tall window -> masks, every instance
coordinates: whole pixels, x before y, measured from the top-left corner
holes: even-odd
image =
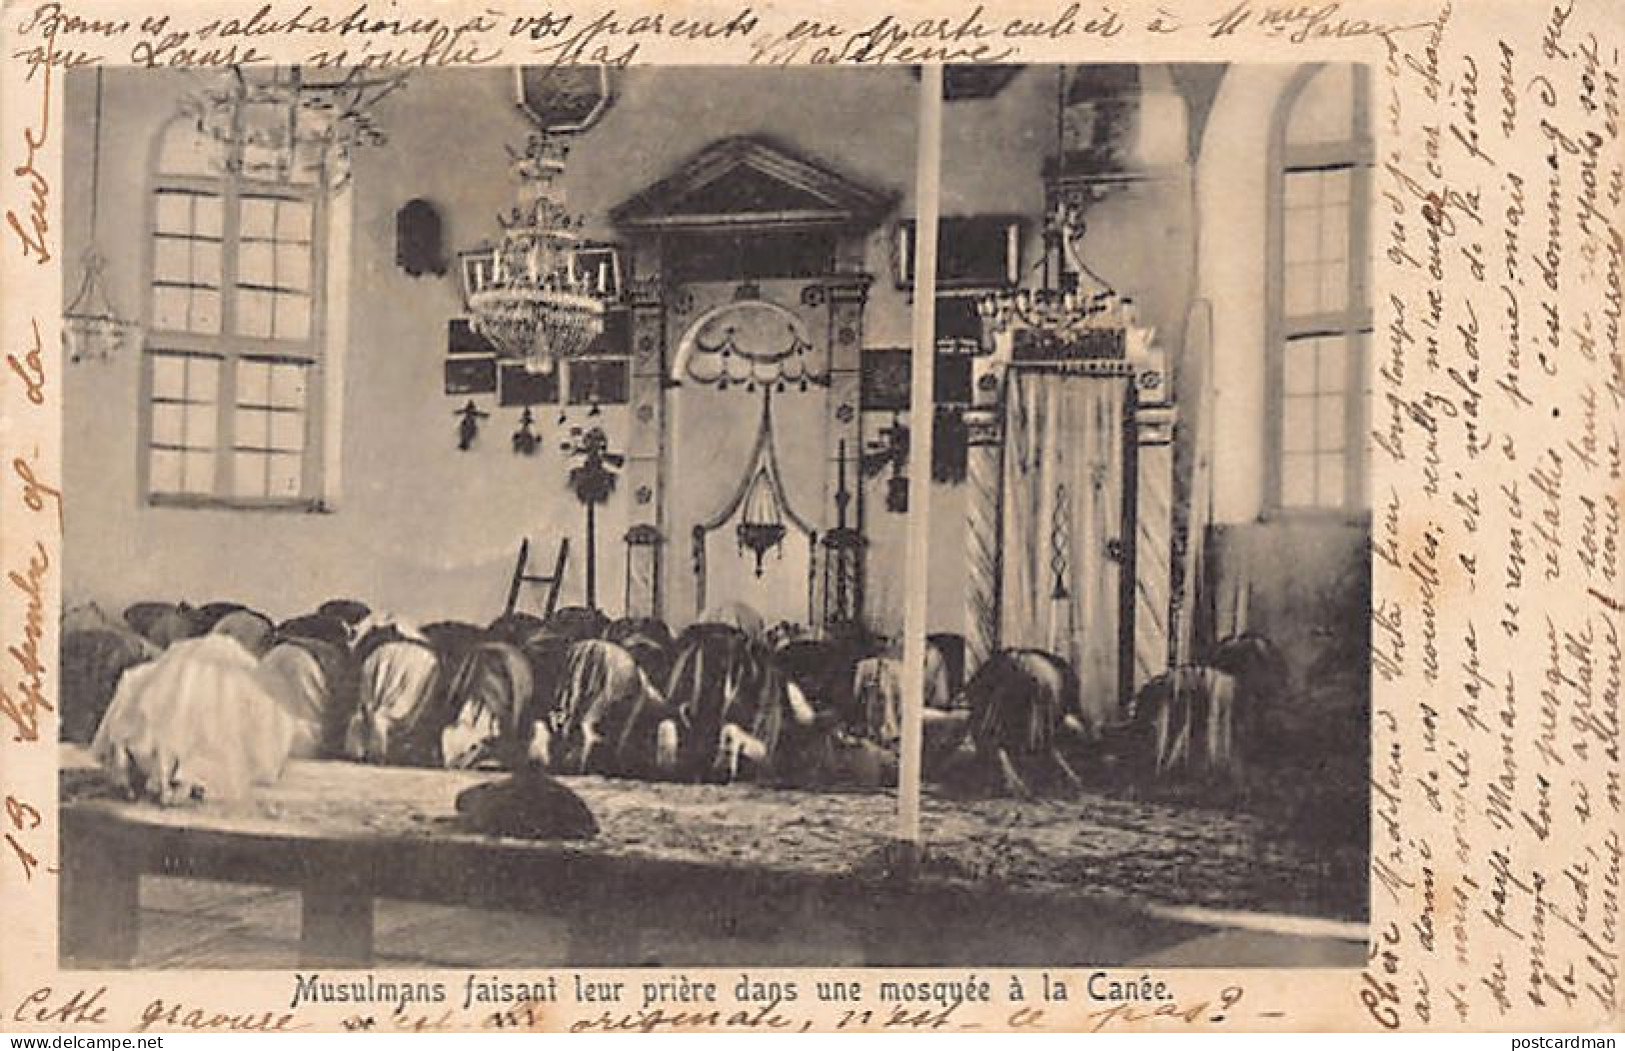
[[[1365,405],[1369,394],[1365,350],[1371,328],[1367,254],[1371,156],[1368,70],[1341,63],[1318,68],[1288,90],[1277,126],[1279,161],[1272,238],[1271,366],[1272,490],[1274,507],[1283,511],[1361,511],[1369,507],[1366,478]]]
[[[146,418],[146,493],[153,502],[254,507],[311,506],[320,500],[321,368],[325,213],[316,171],[297,171],[276,181],[246,177],[234,148],[198,135],[188,123],[172,122],[159,145],[152,192]]]

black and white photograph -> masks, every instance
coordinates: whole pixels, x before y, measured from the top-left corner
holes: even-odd
[[[912,66],[491,67],[429,70],[250,65],[228,69],[79,68],[62,74],[62,489],[68,493],[60,567],[61,967],[191,971],[367,968],[1362,967],[1369,948],[1371,798],[1373,69],[1357,62]]]

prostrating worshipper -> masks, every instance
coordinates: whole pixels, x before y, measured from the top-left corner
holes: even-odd
[[[355,599],[334,599],[323,602],[316,611],[316,615],[331,618],[345,624],[349,628],[352,639],[358,637],[360,627],[373,613],[367,604]]]
[[[93,755],[132,794],[171,806],[201,799],[234,799],[246,796],[253,786],[277,781],[291,753],[297,733],[294,721],[267,687],[256,657],[231,635],[212,634],[174,641],[156,660],[127,669],[92,743]]]
[[[1234,714],[1238,753],[1242,762],[1272,754],[1279,745],[1282,705],[1288,700],[1292,678],[1285,657],[1270,640],[1256,633],[1244,633],[1226,638],[1217,645],[1209,662],[1215,669],[1231,676],[1237,684],[1237,707]]]
[[[760,642],[766,642],[766,627],[764,619],[756,610],[742,602],[732,601],[717,604],[707,608],[697,623],[724,625],[734,627],[751,639]]]
[[[224,613],[214,621],[205,633],[226,635],[235,639],[258,658],[270,649],[274,639],[275,626],[269,618],[262,614],[244,607],[238,607]]]
[[[573,643],[568,647],[565,672],[551,709],[533,725],[531,756],[554,773],[584,774],[590,773],[643,778],[670,778],[678,767],[678,736],[674,713],[629,652],[617,644],[606,640],[590,639]]]
[[[156,602],[137,602],[126,608],[123,614],[124,620],[130,628],[162,649],[179,639],[192,637],[196,634],[190,614],[192,609],[183,603],[179,604]]]
[[[121,678],[128,669],[155,659],[161,651],[159,647],[135,632],[104,617],[77,616],[65,614],[60,645],[60,712],[59,735],[61,740],[81,744],[89,744],[114,697]]]
[[[624,618],[613,622],[605,629],[604,638],[619,645],[632,655],[652,683],[664,685],[670,671],[674,639],[667,625],[657,617]]]
[[[436,650],[449,674],[460,667],[465,657],[477,646],[490,638],[488,630],[481,626],[466,622],[446,620],[424,625],[421,630],[423,636]]]
[[[567,639],[572,642],[602,637],[609,623],[607,616],[601,610],[585,607],[565,607],[554,611],[544,622],[543,630],[550,635]]]
[[[850,733],[861,734],[865,721],[861,707],[856,704],[853,688],[856,669],[859,661],[882,653],[883,644],[858,630],[833,631],[824,639],[796,638],[774,650],[773,659],[794,684],[798,686],[823,723]]]
[[[944,778],[974,791],[1013,794],[1029,798],[1044,792],[1070,793],[1081,787],[1081,780],[1064,753],[1069,746],[1088,747],[1080,703],[1078,679],[1067,662],[1051,654],[1031,649],[1005,649],[993,655],[976,671],[963,690],[969,709],[969,732],[974,748],[973,757],[958,756],[944,771]]]
[[[351,627],[338,618],[317,613],[312,613],[290,618],[277,625],[276,632],[278,640],[295,639],[315,639],[331,645],[348,649],[354,641]]]
[[[354,760],[395,765],[440,766],[440,733],[451,717],[445,711],[446,686],[438,653],[409,623],[397,621],[370,630],[356,649],[360,663],[358,703],[345,735],[344,754]]]
[[[544,618],[523,611],[502,614],[486,627],[491,638],[520,645],[545,627]]]
[[[855,665],[852,691],[857,709],[862,715],[864,732],[868,738],[888,747],[896,747],[901,735],[902,701],[902,660],[898,645],[892,645],[884,655],[863,658]],[[929,642],[925,648],[924,703],[928,718],[935,713],[946,713],[953,704],[946,667],[940,652]]]
[[[221,619],[229,614],[249,608],[242,603],[227,600],[210,602],[190,610],[188,614],[192,624],[192,633],[194,636],[210,633]]]
[[[538,764],[526,763],[507,778],[466,789],[457,796],[455,804],[460,823],[472,831],[493,835],[532,839],[587,839],[597,834],[599,827],[586,803],[575,793],[550,776]]]
[[[730,623],[701,623],[689,626],[679,637],[665,697],[674,714],[679,744],[676,776],[679,780],[729,782],[768,774],[790,704],[787,681],[764,646]]]
[[[1272,710],[1287,691],[1289,674],[1284,659],[1270,641],[1251,634],[1232,637],[1219,644],[1206,662],[1181,665],[1143,685],[1135,700],[1129,765],[1138,777],[1222,777],[1234,775],[1248,754],[1266,755],[1273,746],[1271,738]],[[1237,745],[1238,731],[1244,739]]]
[[[442,763],[450,769],[513,769],[523,763],[529,740],[529,726],[523,721],[529,709],[533,688],[530,664],[522,650],[510,643],[490,639],[473,646],[461,660],[448,688],[447,707],[457,715],[441,732]]]
[[[283,637],[279,629],[276,639],[260,661],[262,671],[268,676],[267,685],[293,718],[297,727],[292,756],[301,759],[338,757],[342,755],[343,735],[356,706],[356,681],[350,656],[347,650],[324,639],[293,636]]]

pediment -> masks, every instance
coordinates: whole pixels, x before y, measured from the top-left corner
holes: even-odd
[[[720,140],[692,157],[669,176],[637,194],[611,211],[614,224],[627,229],[715,230],[760,228],[859,227],[872,225],[891,207],[893,196],[860,183],[764,139],[743,137]]]

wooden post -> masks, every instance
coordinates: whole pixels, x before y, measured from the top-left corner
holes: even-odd
[[[71,816],[63,824],[59,906],[61,920],[59,949],[63,968],[127,968],[135,958],[139,944],[139,878],[145,863],[138,843],[105,833],[103,829],[81,827],[86,819]]]
[[[930,553],[931,470],[934,421],[935,320],[943,93],[943,66],[934,64],[921,67],[916,184],[916,237],[911,364],[909,495],[906,536],[902,728],[899,776],[899,839],[916,857],[920,841],[920,785],[922,773],[923,718]]]
[[[312,884],[303,888],[300,939],[300,965],[306,967],[370,967],[373,963],[374,941],[374,901],[370,894],[350,892]]]

